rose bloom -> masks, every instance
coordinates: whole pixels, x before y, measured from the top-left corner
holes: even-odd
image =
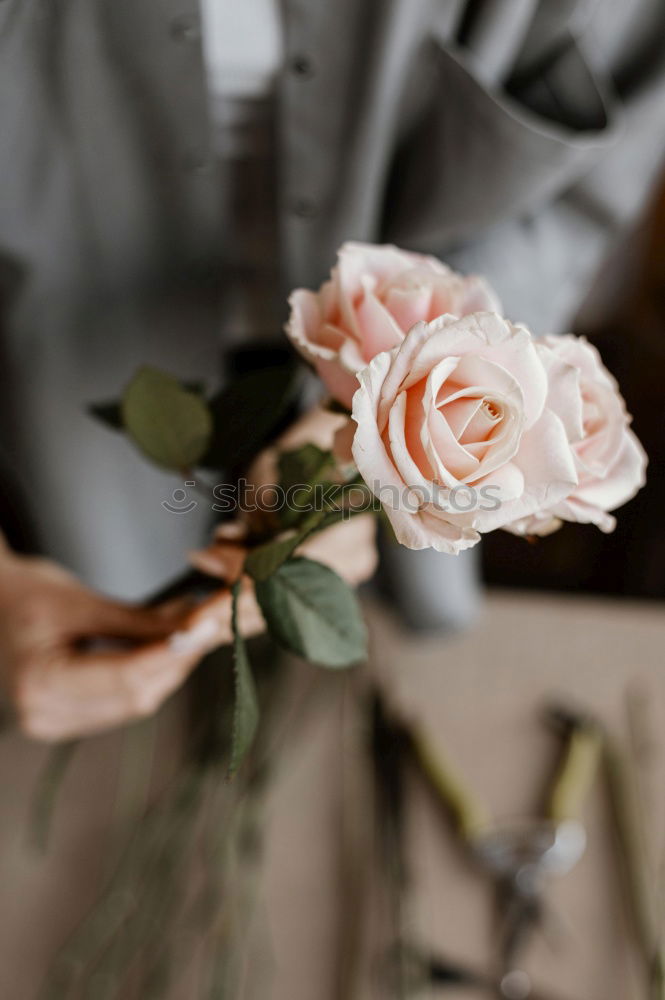
[[[399,542],[415,550],[428,547],[454,554],[479,542],[481,534],[551,507],[569,495],[578,482],[575,461],[569,442],[569,430],[578,423],[580,406],[576,369],[563,364],[550,367],[549,378],[533,337],[524,326],[514,326],[494,313],[478,312],[462,318],[446,315],[413,327],[399,347],[380,354],[359,374],[360,386],[353,399],[353,418],[357,425],[352,454],[363,480],[381,501]],[[548,396],[562,403],[557,414],[547,404]]]
[[[433,257],[400,250],[393,246],[378,246],[347,242],[339,249],[337,266],[318,292],[300,289],[294,291],[289,300],[291,311],[285,330],[297,350],[312,364],[334,398],[349,408],[358,384],[356,374],[379,353],[398,346],[410,328],[418,321],[430,321],[444,313],[461,316],[474,311],[502,311],[498,299],[482,277],[457,274]]]
[[[615,519],[608,513],[631,499],[644,484],[647,457],[639,441],[629,426],[630,418],[614,378],[604,366],[597,349],[584,338],[567,335],[562,337],[548,336],[538,340],[538,350],[549,373],[564,365],[572,367],[577,373],[576,392],[579,403],[576,419],[567,423],[569,438],[574,455],[579,482],[570,496],[506,527],[518,535],[546,535],[560,527],[563,520],[594,524],[607,533],[615,529]],[[556,395],[554,379],[547,405],[557,413],[573,413],[572,401]]]

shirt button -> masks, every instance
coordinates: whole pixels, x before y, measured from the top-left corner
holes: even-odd
[[[293,56],[290,63],[290,67],[293,74],[304,79],[311,79],[314,75],[314,68],[312,60],[307,56],[303,54]]]
[[[179,42],[194,43],[199,41],[201,36],[201,31],[199,19],[194,15],[182,15],[173,18],[170,23],[170,32],[171,36],[174,40]]]
[[[314,219],[318,214],[318,207],[313,200],[306,198],[297,198],[292,201],[290,208],[293,214],[302,219],[307,220]]]

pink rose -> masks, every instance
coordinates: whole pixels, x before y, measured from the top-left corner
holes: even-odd
[[[348,243],[339,250],[337,266],[318,292],[298,288],[290,297],[291,314],[285,330],[296,348],[314,367],[332,395],[349,408],[358,384],[356,374],[379,353],[397,347],[411,327],[418,321],[430,321],[445,313],[460,316],[479,310],[500,311],[498,299],[483,279],[475,276],[463,277],[432,257],[400,250],[395,247]]]
[[[574,414],[574,400],[556,393],[551,373],[565,366],[571,366],[576,373],[577,416],[566,423],[569,439],[574,455],[579,482],[569,496],[507,527],[518,535],[546,535],[560,527],[562,520],[594,524],[607,533],[615,528],[615,519],[608,513],[631,499],[644,484],[647,457],[639,441],[629,426],[630,418],[614,378],[604,366],[597,349],[584,338],[568,335],[562,337],[548,336],[538,340],[538,350],[550,375],[551,387],[547,405],[561,416]]]
[[[572,401],[573,410],[579,407],[576,394],[577,371],[566,365],[555,366],[548,375],[530,332],[524,326],[514,326],[494,313],[480,312],[461,318],[446,316],[414,326],[398,348],[380,354],[359,374],[360,386],[353,399],[353,418],[357,424],[352,453],[361,476],[381,501],[400,543],[415,549],[430,547],[453,554],[478,543],[482,534],[564,500],[578,483],[565,421],[569,414],[557,415],[546,404],[549,392],[553,398]]]

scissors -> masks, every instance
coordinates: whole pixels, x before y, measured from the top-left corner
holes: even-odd
[[[559,709],[551,713],[564,731],[563,754],[547,797],[544,815],[538,818],[525,818],[506,825],[495,825],[487,809],[473,797],[447,760],[437,751],[436,756],[420,729],[408,729],[410,747],[416,764],[449,814],[459,835],[476,861],[496,885],[499,910],[498,970],[490,988],[503,1000],[536,1000],[530,978],[519,965],[519,959],[534,929],[543,924],[546,913],[545,894],[550,879],[570,873],[587,848],[585,828],[578,817],[598,767],[602,748],[602,733],[597,723],[587,717]]]

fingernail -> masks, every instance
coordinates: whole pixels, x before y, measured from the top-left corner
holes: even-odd
[[[189,562],[196,568],[209,575],[224,578],[228,571],[228,562],[215,550],[195,550],[188,553]]]
[[[247,533],[247,527],[242,522],[234,521],[235,522],[222,523],[216,527],[213,537],[220,540],[233,541],[244,539]]]
[[[178,653],[187,653],[196,651],[207,646],[211,640],[218,635],[218,624],[214,618],[204,618],[188,629],[174,632],[169,639],[169,646],[172,651]]]

